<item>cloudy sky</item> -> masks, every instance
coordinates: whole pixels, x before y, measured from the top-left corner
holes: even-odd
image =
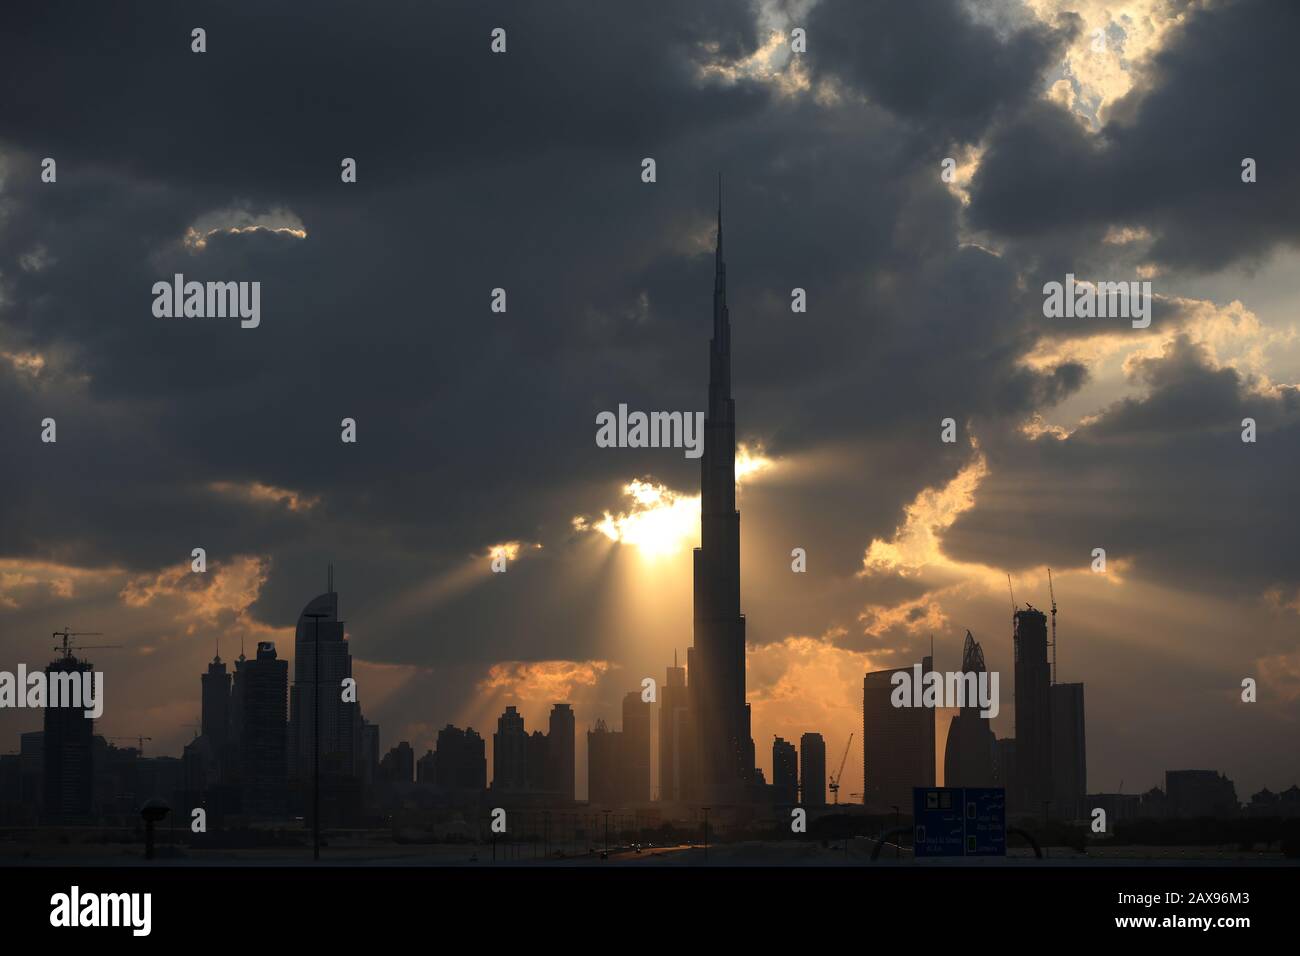
[[[93,654],[108,683],[99,733],[153,736],[150,752],[178,754],[199,715],[199,676],[219,639],[223,659],[268,638],[291,657],[293,622],[334,562],[366,716],[422,753],[447,721],[489,732],[508,702],[537,727],[554,699],[574,702],[581,732],[691,644],[690,550],[698,541],[698,465],[675,450],[597,448],[594,421],[600,410],[705,408],[716,172],[723,172],[741,475],[742,564],[755,744],[769,773],[771,737],[821,731],[835,759],[860,725],[862,672],[917,660],[934,639],[937,667],[956,669],[968,627],[1005,678],[998,735],[1013,735],[1009,572],[1019,601],[1047,606],[1047,566],[1057,584],[1060,680],[1086,682],[1089,790],[1132,792],[1162,783],[1165,768],[1224,770],[1243,796],[1300,779],[1300,565],[1293,491],[1300,439],[1300,183],[1296,4],[1186,0],[714,0],[393,3],[77,4],[49,1],[0,12],[0,649],[0,669],[44,665],[55,628],[100,631],[123,648]],[[1042,286],[1070,274],[1092,281],[1150,280],[1155,304],[1149,329],[1111,318],[1044,318]],[[154,317],[152,284],[180,272],[188,279],[261,282],[261,321]],[[41,721],[38,712],[0,712],[0,751]],[[855,738],[844,788],[861,791],[861,741]],[[508,573],[491,574],[487,555],[509,544]],[[1259,681],[1258,703],[1240,702],[1244,677]],[[192,548],[206,548],[208,572],[190,573]],[[793,547],[807,549],[807,574],[790,572]],[[807,290],[807,313],[790,311],[793,288]],[[339,440],[344,417],[357,421],[357,443]],[[191,52],[192,28],[206,29],[207,52]],[[340,181],[343,158],[357,160],[357,182]],[[959,440],[940,442],[940,420],[951,417]],[[491,311],[492,289],[507,290],[507,312]],[[791,53],[792,29],[806,30],[806,53]],[[57,443],[41,442],[44,418],[56,419]],[[506,30],[506,53],[489,49],[495,27]]]

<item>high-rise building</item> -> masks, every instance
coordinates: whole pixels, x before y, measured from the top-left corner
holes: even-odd
[[[1017,779],[1008,799],[1012,809],[1022,813],[1040,815],[1047,811],[1053,797],[1052,774],[1052,737],[1050,691],[1051,674],[1047,651],[1047,619],[1044,613],[1031,607],[1015,611],[1014,621],[1015,687],[1015,724]]]
[[[1050,686],[1052,740],[1052,777],[1054,794],[1052,808],[1055,815],[1063,819],[1074,819],[1083,816],[1083,804],[1087,785],[1084,691],[1083,683],[1058,683]]]
[[[205,673],[201,675],[201,734],[207,741],[204,763],[209,768],[215,768],[217,779],[222,779],[230,747],[230,714],[232,694],[232,677],[218,653],[210,663]]]
[[[798,802],[798,762],[796,750],[793,744],[778,736],[774,738],[772,749],[772,764],[773,768],[772,789],[773,801],[779,805],[792,805]]]
[[[37,809],[38,813],[43,814],[45,809],[44,798],[44,731],[34,731],[20,734],[19,770],[22,799],[26,805]]]
[[[545,789],[563,801],[572,802],[575,797],[575,750],[576,728],[575,718],[571,705],[564,703],[555,703],[550,714],[547,742],[548,747]]]
[[[519,714],[515,706],[509,705],[498,721],[498,729],[494,735],[493,774],[492,791],[523,791],[527,788],[528,740],[523,716]]]
[[[436,756],[432,749],[427,749],[425,754],[416,761],[416,782],[425,785],[433,785],[436,779]]]
[[[933,787],[935,783],[935,710],[931,707],[894,707],[891,700],[895,686],[892,682],[893,674],[902,672],[912,676],[911,667],[866,673],[863,688],[863,749],[864,803],[879,810],[887,810],[894,806],[904,808],[911,807],[913,787]],[[921,663],[922,674],[932,671],[932,657],[926,655]]]
[[[826,806],[826,745],[821,733],[808,732],[801,735],[799,759],[801,773],[800,786],[801,805],[808,808]]]
[[[82,706],[45,706],[43,731],[44,807],[43,822],[50,824],[89,822],[93,805],[93,719],[86,716]],[[82,674],[93,673],[92,664],[68,653],[45,668],[47,687],[52,687],[57,679],[66,685],[70,681],[83,682]]]
[[[619,782],[622,744],[622,733],[610,732],[604,720],[598,719],[593,730],[587,731],[588,767],[588,803],[594,806],[613,807],[620,804]]]
[[[358,728],[358,769],[360,778],[363,783],[371,783],[376,779],[380,757],[380,726],[370,722],[363,717]]]
[[[694,551],[694,642],[688,662],[703,797],[712,801],[733,802],[744,799],[754,778],[753,745],[745,686],[745,620],[740,610],[740,515],[736,508],[735,477],[736,426],[734,400],[731,393],[731,331],[726,296],[726,275],[723,254],[721,199],[719,195],[712,338],[710,342],[708,404],[701,461],[701,546]]]
[[[691,735],[689,692],[686,669],[677,665],[677,657],[674,651],[674,665],[667,668],[665,684],[660,688],[659,737],[659,799],[668,802],[676,802],[686,799],[689,792],[689,758]]]
[[[356,774],[356,748],[360,718],[359,705],[353,700],[344,700],[343,682],[352,677],[352,660],[342,621],[338,618],[338,596],[334,589],[331,568],[327,592],[310,601],[298,618],[295,639],[294,679],[290,700],[290,773],[302,783],[310,785],[314,771],[317,719],[320,727],[320,769],[322,774],[351,776]],[[319,715],[316,710],[317,686],[320,694]],[[320,672],[316,673],[318,657]]]
[[[449,724],[438,733],[435,755],[435,782],[439,788],[450,791],[481,791],[487,788],[487,776],[484,738],[471,728],[461,730]]]
[[[625,695],[622,707],[623,720],[622,733],[622,757],[620,769],[622,802],[630,804],[644,803],[651,797],[651,704],[643,700],[640,691],[632,691]]]
[[[414,751],[409,742],[401,741],[380,760],[380,778],[395,783],[409,784],[413,781],[415,766]]]
[[[951,721],[946,742],[944,764],[944,786],[984,788],[996,786],[995,775],[996,747],[995,738],[987,718],[981,716],[978,695],[970,692],[977,686],[978,676],[987,672],[981,646],[967,630],[964,646],[961,673],[972,677],[966,683],[967,692],[964,704]]]
[[[240,779],[243,797],[243,809],[246,814],[261,817],[283,817],[287,811],[287,794],[286,699],[288,680],[288,663],[277,658],[274,642],[258,642],[255,659],[250,660],[241,655],[236,664],[232,702],[232,727],[237,728]]]
[[[549,742],[547,736],[538,729],[528,735],[525,750],[525,789],[532,792],[541,792],[547,790],[548,777],[551,772],[549,768]]]

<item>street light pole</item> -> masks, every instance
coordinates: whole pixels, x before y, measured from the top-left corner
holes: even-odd
[[[708,857],[708,815],[711,807],[702,807],[704,815],[704,857],[705,863],[707,863]]]
[[[320,837],[320,802],[319,773],[320,743],[319,739],[320,727],[320,665],[319,620],[327,615],[322,612],[312,612],[304,615],[314,620],[314,658],[313,691],[314,727],[313,736],[313,855],[314,861],[319,861]]]

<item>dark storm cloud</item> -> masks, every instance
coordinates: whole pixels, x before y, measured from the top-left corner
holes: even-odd
[[[1113,224],[1147,227],[1156,236],[1150,258],[1170,267],[1200,271],[1260,259],[1278,245],[1300,242],[1300,174],[1293,160],[1300,152],[1300,129],[1286,120],[1300,99],[1300,71],[1295,70],[1295,43],[1300,34],[1300,7],[1286,0],[1239,0],[1193,9],[1173,32],[1128,96],[1114,106],[1112,117],[1096,138],[1086,133],[1078,120],[1059,106],[1038,102],[994,133],[972,187],[971,222],[1014,239],[1035,239]],[[1241,162],[1249,156],[1258,162],[1258,182],[1243,184]]]
[[[788,454],[851,434],[881,448],[848,473],[821,479],[815,508],[795,489],[770,501],[818,543],[821,566],[856,568],[864,538],[891,530],[918,485],[943,482],[961,465],[961,453],[933,442],[940,417],[1030,410],[1041,388],[1012,368],[1018,295],[1011,266],[975,249],[955,249],[956,204],[920,159],[931,147],[877,108],[775,103],[755,84],[695,83],[690,59],[752,50],[753,25],[733,7],[633,22],[564,6],[505,20],[512,52],[494,59],[485,50],[493,17],[462,7],[437,20],[437,53],[414,49],[419,22],[397,20],[348,34],[346,18],[226,20],[227,13],[143,18],[135,59],[96,37],[121,27],[89,22],[84,36],[51,13],[13,43],[9,69],[20,74],[38,50],[65,49],[62,69],[6,106],[14,214],[5,233],[8,260],[40,241],[57,263],[39,275],[14,275],[8,332],[36,351],[69,345],[89,379],[84,408],[64,414],[66,456],[79,418],[93,409],[100,452],[76,451],[106,476],[93,494],[78,494],[82,473],[47,470],[26,480],[42,487],[25,553],[63,553],[144,570],[177,561],[200,543],[215,558],[250,552],[274,556],[258,615],[287,624],[318,585],[320,563],[335,558],[359,622],[425,579],[453,571],[493,541],[543,540],[562,549],[519,564],[508,603],[476,588],[438,610],[439,628],[478,636],[442,650],[483,656],[583,656],[599,636],[574,626],[572,609],[555,605],[570,517],[607,506],[622,481],[646,473],[689,490],[697,467],[679,456],[594,449],[594,413],[614,406],[699,408],[704,396],[712,169],[725,169],[742,428]],[[193,279],[261,279],[264,323],[254,332],[212,321],[157,321],[148,310],[151,283],[178,271]],[[255,213],[284,206],[306,226],[307,239],[260,233],[211,236],[201,253],[181,247],[185,229],[210,211],[241,206]],[[309,515],[222,499],[207,488],[212,481],[261,482],[321,498]],[[394,622],[381,643],[395,659],[427,660],[425,619]],[[24,443],[48,398],[26,400],[11,426]],[[39,184],[31,173],[48,151],[60,154],[60,184]],[[336,180],[339,155],[358,155],[361,182],[345,187]],[[106,62],[90,104],[73,71]],[[648,188],[636,176],[641,155],[657,157],[661,182]],[[209,54],[188,53],[188,26],[208,28]],[[789,312],[790,288],[809,289],[810,314]],[[488,313],[488,291],[508,288],[509,313]],[[358,446],[337,441],[342,417],[358,419]],[[277,98],[300,88],[317,91],[291,108]],[[683,254],[693,231],[706,240],[700,255]],[[214,65],[237,43],[239,68]],[[762,627],[754,636],[780,639],[781,626]],[[219,136],[198,136],[196,116]]]
[[[1180,333],[1161,355],[1137,361],[1134,375],[1145,394],[1116,402],[1062,441],[1047,436],[1032,440],[1017,432],[987,430],[983,444],[991,469],[980,489],[980,507],[962,515],[945,537],[945,551],[959,559],[1015,567],[1086,567],[1092,562],[1092,548],[1105,548],[1108,561],[1130,560],[1141,579],[1254,601],[1269,587],[1300,580],[1300,563],[1294,550],[1294,474],[1300,463],[1300,394],[1292,386],[1261,394],[1256,383],[1230,367],[1217,367],[1205,349]],[[1242,442],[1242,419],[1250,417],[1258,423],[1257,443]],[[1031,528],[1035,544],[1030,552],[1019,546]]]
[[[530,3],[394,3],[365,8],[339,0],[313,4],[309,12],[290,0],[243,7],[215,3],[86,5],[56,2],[10,8],[0,40],[0,61],[9,93],[0,107],[0,127],[13,139],[64,154],[79,167],[94,161],[122,166],[139,178],[184,183],[188,188],[270,188],[294,194],[334,189],[342,156],[357,156],[370,186],[405,189],[413,178],[455,168],[538,155],[554,147],[638,152],[721,116],[759,107],[764,97],[749,86],[692,90],[693,66],[705,55],[742,56],[756,44],[754,24],[744,0],[700,4],[684,0],[647,4]],[[190,34],[195,26],[207,30],[207,53],[192,54]],[[507,30],[508,54],[490,53],[491,30]]]
[[[1059,60],[1064,46],[1078,29],[1075,17],[1067,17],[1054,29],[1035,23],[1002,35],[989,24],[973,20],[960,0],[900,4],[889,0],[820,0],[809,17],[810,57],[815,75],[838,77],[900,116],[936,134],[935,150],[951,141],[976,142],[999,110],[1017,106],[1039,95],[1043,73]]]

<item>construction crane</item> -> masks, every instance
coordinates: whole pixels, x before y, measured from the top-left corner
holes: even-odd
[[[841,763],[837,772],[831,778],[829,786],[833,796],[833,804],[838,805],[838,794],[840,787],[840,781],[851,743],[853,734],[851,733],[845,748]]]
[[[61,632],[53,632],[52,637],[61,639],[60,643],[53,645],[53,649],[62,651],[64,660],[70,658],[72,650],[79,650],[110,648],[119,648],[123,645],[110,644],[106,645],[70,645],[69,638],[83,636],[102,636],[102,632],[72,632],[67,628]]]
[[[143,756],[143,742],[147,740],[152,742],[152,737],[148,736],[139,735],[135,736],[110,736],[105,739],[112,740],[133,740],[137,741],[137,748],[141,756]]]
[[[1057,605],[1055,601],[1050,566],[1047,570],[1049,579],[1049,593],[1051,601],[1051,635],[1052,657],[1051,682],[1053,684],[1057,683],[1056,622]]]

